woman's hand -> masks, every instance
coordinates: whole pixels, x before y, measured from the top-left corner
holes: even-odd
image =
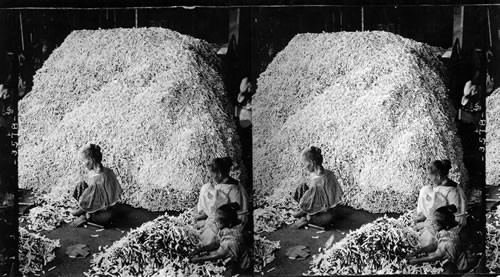
[[[200,258],[198,257],[191,257],[190,260],[191,263],[199,263],[200,262]]]

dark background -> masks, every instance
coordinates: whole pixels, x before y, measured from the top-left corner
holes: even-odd
[[[229,47],[228,54],[222,57],[226,86],[233,100],[238,91],[241,78],[249,75],[254,82],[276,54],[298,33],[313,32],[362,31],[361,0],[335,2],[336,6],[315,6],[285,7],[280,4],[304,4],[306,0],[294,1],[274,1],[275,6],[239,8],[239,22],[232,19],[237,11],[235,7],[222,6],[229,1],[204,0],[204,7],[190,8],[181,7],[171,8],[119,8],[126,6],[135,7],[134,1],[96,1],[3,0],[0,4],[0,82],[8,85],[16,92],[18,78],[11,76],[21,76],[29,85],[36,70],[36,61],[43,61],[53,49],[57,48],[71,31],[83,29],[128,28],[135,27],[137,14],[137,27],[164,27],[205,40],[216,45]],[[385,30],[422,42],[447,49],[453,46],[454,5],[470,1],[411,1],[373,1],[363,1],[364,30]],[[460,59],[444,61],[449,66],[450,90],[453,99],[459,100],[463,91],[463,84],[471,78],[474,68],[478,67],[473,54],[473,49],[491,50],[495,57],[500,57],[500,6],[466,5],[464,11],[463,39]],[[11,138],[5,135],[17,132],[10,127],[17,119],[10,115],[0,122],[0,171],[2,178],[0,193],[16,191],[17,168],[13,164],[16,158],[11,151],[15,149],[11,144]],[[483,153],[478,152],[479,145],[476,126],[465,126],[460,130],[469,172],[475,172],[475,181],[480,188],[484,183],[484,166]],[[16,223],[2,223],[0,247],[12,248],[16,239],[5,239],[17,231],[16,211],[15,207],[6,211],[2,217]],[[147,0],[140,4],[152,7],[166,5],[165,1]],[[181,4],[185,6],[194,5],[195,1],[168,1],[169,5]],[[237,5],[262,4],[262,0],[256,1],[232,1]],[[1,103],[15,107],[18,99],[14,96]],[[239,35],[234,48],[230,42],[231,36],[235,31]],[[16,59],[21,53],[25,59],[23,66],[16,65]],[[245,150],[250,159],[247,165],[251,169],[251,147]],[[42,41],[47,43],[48,53],[42,54]],[[327,0],[314,0],[308,4],[326,4]],[[500,78],[495,70],[491,70],[497,83]],[[494,60],[492,68],[498,68],[498,62]],[[251,140],[246,140],[244,145],[251,146]],[[490,32],[488,24],[488,9],[490,14]],[[36,7],[28,9],[17,9],[20,7]],[[484,74],[485,65],[479,65]],[[90,9],[74,9],[83,6]],[[381,3],[385,6],[374,6]],[[95,9],[98,4],[101,8]],[[48,8],[56,6],[61,8]]]
[[[271,59],[268,48],[273,48],[275,53],[285,47],[288,42],[295,34],[309,32],[361,31],[361,7],[352,5],[339,7],[263,7],[241,8],[239,25],[238,58],[232,57],[230,63],[237,63],[239,75],[250,75],[255,79]],[[10,51],[23,54],[30,60],[40,54],[42,41],[47,40],[49,51],[57,47],[72,30],[107,28],[130,28],[135,26],[135,9],[20,9],[0,9],[0,66],[0,81],[6,76],[5,53]],[[364,6],[364,30],[384,30],[393,32],[418,41],[445,48],[451,48],[453,39],[453,6],[403,6]],[[138,27],[151,27],[155,26],[168,28],[221,45],[229,43],[230,8],[209,8],[200,7],[191,9],[181,8],[137,9]],[[486,48],[489,43],[486,6],[465,6],[463,52],[468,53],[475,47]],[[493,40],[493,49],[498,49],[498,29],[500,25],[500,8],[496,6],[489,7]],[[22,51],[20,23],[22,17],[25,50]],[[34,75],[28,69],[25,75]]]

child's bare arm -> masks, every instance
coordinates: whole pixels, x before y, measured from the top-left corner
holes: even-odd
[[[411,258],[415,257],[421,254],[425,254],[428,253],[435,251],[436,251],[437,247],[436,243],[432,243],[428,245],[420,248],[416,251],[410,255],[410,259]]]
[[[196,263],[202,263],[206,261],[214,261],[222,259],[225,259],[228,255],[228,254],[225,249],[219,248],[218,247],[217,251],[207,255],[199,257],[193,257],[191,260],[191,262]]]
[[[208,252],[217,250],[219,247],[220,246],[219,243],[215,242],[210,244],[209,245],[203,246],[195,250],[191,253],[191,256],[194,256],[204,252]]]
[[[444,255],[441,251],[437,250],[424,257],[411,259],[409,262],[411,264],[419,264],[427,262],[433,262],[441,260],[444,256]]]

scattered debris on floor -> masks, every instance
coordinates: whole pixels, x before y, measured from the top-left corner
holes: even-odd
[[[32,233],[21,227],[19,230],[19,250],[18,248],[20,265],[19,269],[22,274],[44,274],[43,268],[50,262],[55,259],[55,249],[61,246],[59,240],[51,240],[42,235]]]

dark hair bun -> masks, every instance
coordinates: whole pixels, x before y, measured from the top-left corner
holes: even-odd
[[[321,154],[321,149],[317,147],[313,146],[310,147],[310,148],[312,152],[313,152],[317,154]]]
[[[227,167],[231,168],[233,164],[233,160],[229,157],[224,157],[223,160],[224,163],[226,167]]]
[[[453,204],[451,205],[446,206],[447,209],[452,213],[456,213],[458,211],[457,207]]]
[[[229,157],[224,157],[222,158],[215,158],[209,166],[211,171],[220,173],[224,175],[228,175],[230,172],[233,162],[231,158]]]
[[[323,157],[321,153],[321,149],[317,147],[313,146],[308,147],[303,153],[303,155],[305,158],[314,162],[318,165],[322,165],[323,163]]]
[[[100,146],[99,146],[95,144],[91,144],[86,148],[85,148],[83,152],[85,155],[93,160],[97,163],[101,163],[102,161],[102,155]]]
[[[232,203],[222,205],[217,209],[217,213],[221,216],[221,220],[227,224],[231,226],[233,226],[237,225],[239,221],[238,216],[238,210],[240,209],[240,205],[236,202],[232,202]]]
[[[450,160],[436,160],[432,162],[429,167],[430,171],[434,174],[438,174],[443,176],[447,176],[448,175],[451,168],[452,168]]]
[[[101,152],[101,150],[100,146],[99,146],[95,144],[90,144],[90,148],[94,151],[99,152]]]
[[[451,163],[451,161],[446,159],[447,160],[442,160],[441,162],[443,166],[443,169],[448,171],[452,168]]]

